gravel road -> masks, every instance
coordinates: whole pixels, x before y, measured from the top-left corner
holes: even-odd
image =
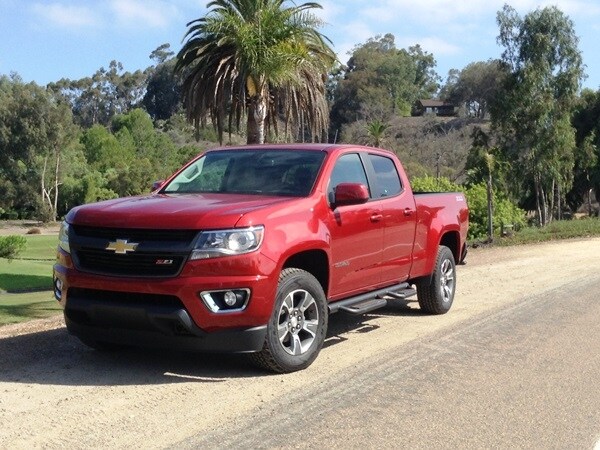
[[[531,297],[540,298],[544,293],[588,283],[591,277],[597,278],[600,238],[518,247],[471,250],[467,265],[458,267],[458,286],[454,305],[449,314],[442,316],[422,316],[416,303],[396,303],[368,315],[355,317],[341,313],[331,316],[329,333],[324,348],[314,364],[305,371],[286,375],[272,375],[254,369],[243,356],[187,354],[140,350],[109,354],[89,350],[66,333],[61,317],[0,328],[0,448],[108,448],[227,447],[246,442],[248,448],[260,447],[260,434],[248,428],[254,419],[264,421],[288,409],[292,425],[281,422],[282,439],[264,446],[300,448],[308,442],[295,435],[303,433],[302,420],[308,414],[312,418],[336,413],[338,422],[344,410],[336,410],[336,397],[324,394],[342,385],[341,393],[359,390],[385,373],[383,368],[392,355],[398,355],[398,362],[418,359],[429,342],[450,330],[463,330],[501,311],[517,307]],[[332,447],[354,448],[357,443],[336,434]],[[378,430],[379,446],[386,441],[385,430]],[[438,356],[443,366],[445,356],[442,351]],[[224,432],[235,440],[226,441]]]

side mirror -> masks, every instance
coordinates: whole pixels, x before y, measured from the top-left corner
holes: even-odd
[[[161,188],[164,183],[165,180],[158,180],[160,181],[155,181],[152,185],[152,192],[156,191]]]
[[[362,204],[367,202],[370,197],[368,189],[364,184],[356,183],[341,183],[335,187],[334,202],[335,206],[349,205]]]

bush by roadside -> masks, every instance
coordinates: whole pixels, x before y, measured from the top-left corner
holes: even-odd
[[[13,235],[3,236],[5,237],[0,236],[0,258],[4,258],[10,260],[16,258],[25,248],[27,244],[27,240],[22,236]]]

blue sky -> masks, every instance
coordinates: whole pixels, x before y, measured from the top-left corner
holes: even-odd
[[[179,49],[186,30],[186,22],[205,15],[207,2],[196,0],[0,0],[0,75],[16,72],[26,81],[34,81],[41,85],[64,78],[77,79],[92,75],[99,67],[107,67],[112,59],[120,61],[128,72],[145,68],[152,64],[148,54],[160,45],[168,42],[175,51]],[[507,2],[522,15],[539,7],[553,5],[558,7],[574,21],[588,77],[583,86],[600,90],[600,49],[598,35],[600,31],[600,3],[596,0],[556,0],[552,1],[522,0],[321,0],[323,9],[317,12],[326,24],[321,31],[330,38],[341,61],[345,63],[352,48],[371,37],[388,33],[395,34],[397,46],[401,48],[419,44],[436,57],[438,73],[444,78],[450,68],[461,69],[471,62],[500,57],[501,50],[496,43],[497,33],[496,14]]]

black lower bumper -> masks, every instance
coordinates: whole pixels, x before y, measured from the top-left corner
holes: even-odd
[[[175,306],[140,306],[133,303],[127,304],[107,304],[98,301],[70,298],[64,312],[67,329],[72,334],[87,342],[111,343],[144,347],[167,348],[190,351],[234,353],[254,352],[262,349],[266,335],[266,325],[257,327],[208,333],[197,327],[185,309]]]

